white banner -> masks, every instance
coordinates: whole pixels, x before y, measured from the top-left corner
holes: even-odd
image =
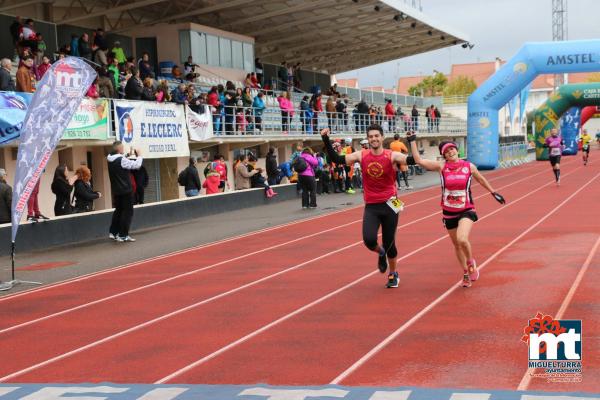
[[[161,158],[189,156],[188,134],[183,106],[178,104],[120,100],[114,100],[116,122],[117,138],[125,144],[126,148],[130,146],[141,150],[143,158]]]
[[[186,119],[190,140],[195,141],[203,141],[213,137],[213,133],[212,114],[209,106],[204,106],[204,113],[200,114],[196,113],[186,106]]]

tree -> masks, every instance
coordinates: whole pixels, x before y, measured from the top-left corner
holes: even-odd
[[[600,72],[594,72],[589,75],[586,80],[588,82],[600,82]]]
[[[426,77],[419,83],[416,85],[409,87],[408,92],[410,95],[414,95],[419,96],[422,94],[425,96],[437,96],[443,94],[445,88],[448,82],[448,81],[445,75],[437,71],[434,75]]]
[[[454,79],[445,87],[444,92],[444,96],[467,96],[474,92],[477,88],[477,84],[475,82],[472,78],[465,76],[459,76]]]

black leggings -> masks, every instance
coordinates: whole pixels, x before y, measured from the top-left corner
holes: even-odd
[[[395,244],[395,237],[398,221],[398,215],[385,203],[377,203],[375,204],[366,204],[364,212],[363,223],[363,240],[366,247],[373,251],[376,250],[378,243],[378,232],[380,225],[382,228],[382,236],[383,246],[388,257],[393,258],[397,256],[397,250]]]

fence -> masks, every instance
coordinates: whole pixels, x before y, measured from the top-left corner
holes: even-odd
[[[501,168],[507,168],[523,164],[532,160],[528,160],[528,143],[524,142],[516,142],[508,144],[501,144],[499,150],[499,163]]]

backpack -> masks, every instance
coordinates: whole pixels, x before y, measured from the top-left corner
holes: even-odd
[[[187,177],[187,168],[183,170],[178,174],[178,180],[177,178],[178,183],[180,186],[184,186],[186,185]]]
[[[308,165],[306,161],[303,157],[299,156],[294,160],[293,166],[294,170],[299,173],[301,173],[305,171],[308,167]]]

